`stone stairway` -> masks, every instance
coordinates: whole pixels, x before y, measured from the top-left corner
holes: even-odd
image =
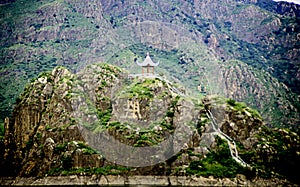
[[[227,142],[231,155],[234,160],[244,167],[251,167],[239,157],[235,141],[226,134],[222,132],[219,128],[217,123],[213,115],[210,110],[207,110],[207,115],[210,120],[211,120],[211,124],[214,131],[214,133],[212,134],[219,136],[219,137]],[[186,95],[173,86],[172,85],[169,81],[155,74],[150,75],[152,76],[148,76],[146,77],[153,78],[157,78],[160,80],[165,82],[170,90],[177,94],[181,96],[182,96]],[[135,75],[130,75],[130,77],[138,77],[142,75],[137,74]]]
[[[239,157],[238,152],[237,150],[235,141],[227,135],[220,130],[213,115],[210,110],[207,110],[207,115],[208,117],[211,121],[212,128],[213,128],[217,136],[219,136],[219,137],[227,142],[231,155],[234,160],[244,167],[249,167],[250,169],[250,165],[249,165]]]

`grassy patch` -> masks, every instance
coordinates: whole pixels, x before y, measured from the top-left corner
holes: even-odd
[[[252,109],[246,106],[246,104],[242,102],[236,102],[235,100],[231,99],[227,99],[226,102],[236,110],[239,111],[246,111],[250,113],[251,115],[260,119],[262,119],[262,118],[257,110]]]
[[[253,174],[249,169],[245,168],[240,165],[234,160],[232,158],[227,143],[219,138],[217,138],[217,148],[208,154],[207,154],[205,158],[199,161],[192,161],[187,169],[187,173],[193,175],[203,176],[206,177],[213,176],[219,178],[223,178],[225,177],[232,178],[236,177],[237,174],[243,174],[247,176],[252,176]]]
[[[63,143],[65,144],[60,144],[56,145],[54,149],[54,153],[60,154],[61,152],[65,152],[67,148],[68,143]]]
[[[3,138],[5,133],[4,124],[2,121],[0,124],[0,139],[2,139]]]
[[[136,81],[127,87],[126,87],[124,92],[125,96],[129,98],[129,99],[133,98],[144,99],[152,99],[154,96],[153,92],[151,88],[155,82],[155,80],[153,79],[147,79],[140,81]]]
[[[234,107],[234,109],[239,111],[245,109],[247,107],[245,103],[240,102],[236,102],[236,101],[232,99],[228,99],[227,102],[230,106]]]
[[[98,151],[97,151],[92,148],[88,146],[84,143],[82,142],[78,142],[78,144],[77,145],[79,149],[82,149],[83,154],[87,155],[98,154]]]

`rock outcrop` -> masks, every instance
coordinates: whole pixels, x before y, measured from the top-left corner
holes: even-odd
[[[1,52],[0,59],[2,63],[0,71],[1,78],[0,91],[1,104],[0,115],[2,120],[9,115],[15,99],[22,91],[27,81],[36,76],[42,71],[49,70],[58,65],[64,65],[73,71],[77,71],[96,61],[104,61],[125,67],[134,72],[135,69],[131,62],[143,55],[141,51],[151,50],[165,65],[159,70],[170,78],[174,77],[188,86],[192,91],[197,92],[197,87],[200,83],[198,79],[200,69],[214,64],[227,67],[232,65],[232,61],[237,61],[248,64],[244,73],[249,74],[256,72],[268,75],[263,77],[254,76],[263,83],[257,86],[248,81],[248,76],[243,76],[239,84],[252,86],[248,89],[224,78],[222,84],[227,84],[225,92],[234,92],[224,96],[243,101],[261,111],[266,121],[278,127],[287,126],[298,126],[299,110],[299,101],[297,97],[300,77],[299,68],[299,25],[298,16],[299,5],[262,0],[244,1],[213,0],[206,2],[201,0],[189,1],[178,0],[170,2],[165,0],[155,1],[98,1],[94,0],[86,2],[77,0],[24,2],[16,0],[14,1],[3,1],[1,5],[0,36]],[[282,92],[274,95],[265,91],[268,86],[268,79],[272,79],[271,92]],[[213,68],[207,68],[209,74],[217,76]],[[232,68],[223,71],[231,71],[233,77],[238,76]],[[283,95],[278,104],[277,95]],[[263,95],[268,95],[266,101]],[[252,89],[258,90],[253,94]]]
[[[252,181],[247,180],[244,175],[240,175],[233,179],[217,179],[212,177],[208,178],[202,177],[180,176],[101,176],[97,175],[89,176],[81,176],[73,175],[71,176],[66,176],[46,177],[41,179],[37,179],[32,177],[28,178],[6,179],[2,179],[1,184],[8,185],[27,185],[31,186],[42,185],[88,185],[111,186],[117,186],[130,185],[134,186],[138,185],[157,186],[266,186],[289,185],[293,185],[293,184],[275,179],[271,180],[260,179],[256,179]]]
[[[57,67],[51,72],[42,74],[31,82],[19,98],[12,117],[5,122],[4,153],[2,166],[9,169],[1,175],[10,175],[22,177],[57,175],[70,175],[74,174],[83,175],[159,175],[184,176],[198,175],[222,177],[234,177],[238,174],[253,173],[257,170],[263,173],[278,172],[276,167],[270,169],[266,166],[281,159],[281,152],[277,152],[273,137],[261,138],[261,134],[266,135],[272,131],[264,126],[263,121],[258,113],[242,104],[216,96],[209,96],[201,100],[182,93],[170,82],[161,77],[146,77],[130,78],[125,70],[110,65],[102,63],[89,66],[76,74],[71,73],[63,67]],[[286,130],[277,133],[285,133],[283,144],[289,153],[289,157],[294,158],[299,145],[299,136]],[[228,144],[219,133],[221,131],[229,136],[232,142],[238,146],[234,148],[250,167],[243,167],[233,160],[230,154],[233,144]],[[232,167],[232,171],[228,173],[210,173],[211,166],[218,167],[221,172],[223,167]],[[253,163],[261,163],[271,155],[267,163],[257,166]],[[214,125],[210,117],[208,110],[213,116]],[[211,164],[209,159],[216,159]]]

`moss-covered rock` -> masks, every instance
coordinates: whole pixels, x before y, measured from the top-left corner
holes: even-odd
[[[4,150],[4,162],[1,167],[10,168],[6,174],[22,176],[69,175],[75,174],[86,175],[100,174],[165,175],[195,175],[233,178],[238,174],[242,174],[249,178],[262,176],[267,177],[285,177],[292,180],[296,180],[288,170],[284,169],[284,165],[291,165],[299,163],[298,155],[299,137],[296,133],[282,129],[270,129],[265,126],[259,114],[242,103],[233,100],[215,96],[207,96],[201,100],[178,92],[171,84],[162,78],[151,78],[139,77],[135,79],[129,79],[126,72],[120,68],[101,63],[89,66],[77,74],[73,74],[63,67],[57,67],[51,72],[42,74],[30,83],[22,94],[14,111],[13,117],[5,122]],[[141,167],[124,167],[117,164],[94,146],[95,137],[99,137],[104,133],[118,141],[135,149],[160,145],[161,150],[157,152],[163,161],[154,164]],[[236,143],[239,154],[251,167],[245,168],[233,159],[228,146],[233,146],[226,141],[219,131],[225,133],[230,139]],[[135,157],[143,162],[151,153],[146,151],[142,157]],[[108,146],[113,153],[118,153],[113,144]],[[95,142],[102,144],[105,148],[105,142]],[[216,128],[211,122],[215,121]],[[213,114],[213,120],[209,113]]]

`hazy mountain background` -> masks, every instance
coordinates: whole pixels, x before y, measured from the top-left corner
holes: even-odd
[[[287,0],[283,2],[288,2],[298,4],[300,4],[300,1],[298,0]],[[279,0],[275,0],[273,1],[280,2],[280,0]]]
[[[218,94],[241,101],[245,102],[259,111],[267,122],[272,126],[295,128],[299,127],[300,62],[299,57],[300,45],[300,6],[296,4],[283,2],[276,2],[269,0],[212,0],[208,1],[198,0],[136,0],[132,1],[124,0],[120,1],[114,0],[109,1],[95,0],[86,1],[74,0],[16,0],[12,1],[0,0],[0,15],[0,102],[1,120],[10,115],[16,99],[29,81],[43,71],[49,70],[56,66],[65,66],[76,72],[91,63],[102,61],[120,66],[133,73],[139,73],[140,69],[134,64],[136,60],[142,61],[147,51],[151,54],[153,60],[161,62],[156,72],[185,86],[190,93],[200,96],[199,85],[205,88],[207,94]]]

